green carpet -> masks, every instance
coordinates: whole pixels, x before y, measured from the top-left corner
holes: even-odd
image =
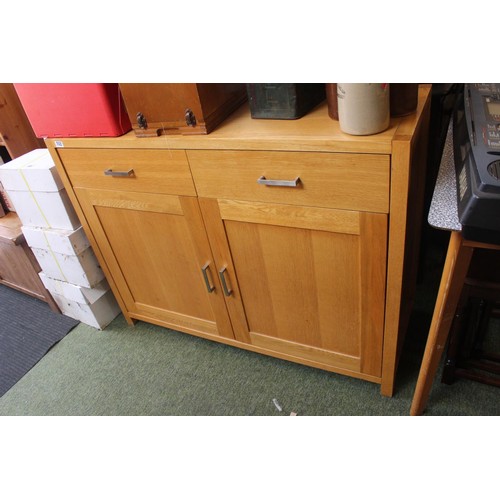
[[[0,399],[0,415],[285,415],[294,412],[301,416],[342,415],[408,415],[418,372],[418,356],[407,355],[402,360],[393,398],[381,397],[378,385],[242,350],[140,322],[134,327],[129,327],[120,315],[106,330],[102,331],[80,324],[54,347],[28,374]],[[461,379],[451,386],[435,382],[426,415],[499,415],[499,389]],[[273,402],[275,398],[283,409],[280,413]]]

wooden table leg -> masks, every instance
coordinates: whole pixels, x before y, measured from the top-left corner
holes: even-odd
[[[451,234],[445,263],[425,350],[410,411],[412,416],[421,415],[425,409],[434,378],[445,346],[451,324],[452,323],[473,252],[473,247],[463,245],[463,239],[460,232],[454,231]]]

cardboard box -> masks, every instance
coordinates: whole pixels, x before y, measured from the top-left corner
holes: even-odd
[[[37,260],[42,270],[48,277],[69,283],[75,285],[91,288],[98,284],[104,278],[104,274],[99,264],[91,247],[89,247],[79,254],[72,255],[57,253],[50,249],[30,247]]]
[[[64,229],[76,229],[81,225],[76,214],[48,150],[44,149],[36,149],[5,164],[0,166],[0,181],[7,192],[23,225],[27,226]]]
[[[23,226],[22,230],[27,242],[30,247],[43,249],[66,255],[78,255],[91,246],[82,227],[74,230],[54,229],[50,229],[39,227]]]
[[[59,191],[64,187],[58,173],[48,149],[40,148],[31,151],[0,166],[0,171],[1,181],[4,187],[8,191],[32,190],[39,191]]]
[[[50,278],[68,282],[72,284],[91,288],[104,279],[104,274],[99,264],[82,227],[72,231],[55,229],[37,228],[23,225],[22,230],[26,240],[37,260],[43,272]]]
[[[49,193],[43,192],[13,191],[9,191],[10,198],[20,219],[25,226],[67,229],[74,229],[80,226],[80,222],[73,208],[65,189],[58,192]]]
[[[51,294],[63,314],[73,318],[81,322],[98,329],[103,329],[114,319],[119,315],[121,311],[112,293],[106,280],[102,281],[92,289],[75,285],[50,278],[42,272],[39,275],[44,285]]]

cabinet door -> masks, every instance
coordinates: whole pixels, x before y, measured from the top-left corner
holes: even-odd
[[[204,336],[219,336],[234,338],[223,297],[217,281],[211,253],[197,199],[193,197],[160,194],[124,192],[85,188],[74,188],[98,245],[131,317],[150,321],[179,330]]]
[[[214,256],[230,293],[225,297],[237,339],[284,358],[348,374],[360,374],[365,379],[380,380],[381,369],[385,290],[387,215],[324,208],[202,198],[200,202]]]

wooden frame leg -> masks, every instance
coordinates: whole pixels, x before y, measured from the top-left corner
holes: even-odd
[[[425,409],[434,378],[442,355],[460,296],[463,285],[473,253],[473,247],[463,245],[463,239],[460,232],[453,231],[451,234],[445,263],[425,350],[410,411],[412,416],[421,415]]]

